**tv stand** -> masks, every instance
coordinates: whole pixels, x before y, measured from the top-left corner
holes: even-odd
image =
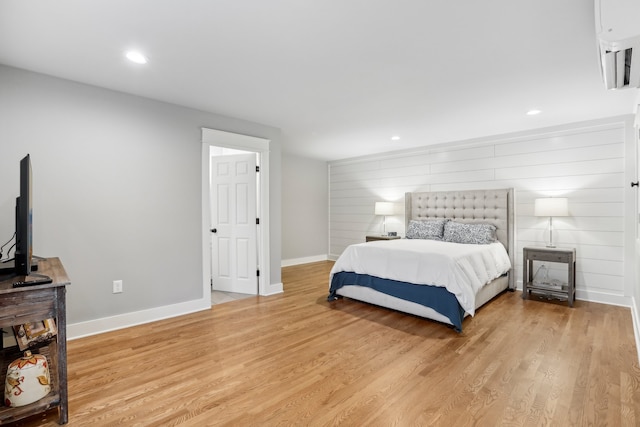
[[[56,321],[57,335],[49,342],[37,344],[29,349],[34,353],[46,354],[49,361],[52,389],[49,394],[33,403],[19,407],[7,407],[0,404],[0,426],[58,407],[59,424],[66,424],[68,419],[67,363],[66,330],[66,287],[70,282],[62,264],[58,258],[49,258],[40,262],[40,271],[51,278],[52,283],[13,288],[14,276],[0,276],[0,329],[10,330],[15,325],[40,322],[52,318]],[[4,384],[8,363],[22,356],[17,347],[0,349],[0,384]]]

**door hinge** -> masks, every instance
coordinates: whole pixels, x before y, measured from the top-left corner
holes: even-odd
[[[259,225],[260,223],[260,222],[259,218],[256,218],[256,225]]]
[[[260,274],[260,270],[257,270],[257,275],[259,278]]]
[[[260,166],[256,166],[256,172],[260,172]]]

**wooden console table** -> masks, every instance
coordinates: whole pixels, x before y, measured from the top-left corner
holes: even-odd
[[[13,288],[12,283],[17,279],[0,276],[0,328],[7,330],[12,330],[11,326],[34,322],[39,322],[51,318],[55,319],[58,331],[56,337],[46,345],[48,352],[47,356],[49,360],[52,388],[51,392],[43,398],[31,404],[14,408],[0,405],[0,425],[10,423],[53,408],[58,407],[59,411],[59,424],[66,424],[68,420],[68,414],[66,324],[66,287],[70,282],[59,258],[49,258],[38,262],[38,273],[46,275],[52,279],[52,283],[18,288]],[[7,349],[0,350],[0,365],[4,367],[4,372],[0,372],[0,386],[4,389],[6,366],[13,360],[22,355],[15,347]]]

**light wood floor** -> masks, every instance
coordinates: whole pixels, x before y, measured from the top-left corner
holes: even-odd
[[[350,300],[326,302],[330,261],[283,269],[284,294],[267,297],[254,297],[219,305],[203,312],[69,342],[70,426],[101,425],[152,426],[254,425],[459,426],[529,426],[640,425],[640,375],[629,309],[579,301],[572,310],[565,305],[521,299],[521,293],[504,293],[465,321],[462,335],[441,324]],[[17,425],[57,425],[54,410],[44,418],[39,417]]]

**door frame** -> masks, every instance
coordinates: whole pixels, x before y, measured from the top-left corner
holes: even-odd
[[[269,228],[270,224],[269,211],[269,150],[270,140],[261,138],[202,127],[202,229],[203,297],[211,303],[211,291],[210,282],[211,278],[210,215],[210,147],[215,146],[235,149],[258,153],[260,157],[259,203],[257,214],[260,219],[260,224],[257,231],[258,263],[260,274],[258,278],[258,295],[269,295],[275,292],[269,289],[270,273],[270,247]]]

